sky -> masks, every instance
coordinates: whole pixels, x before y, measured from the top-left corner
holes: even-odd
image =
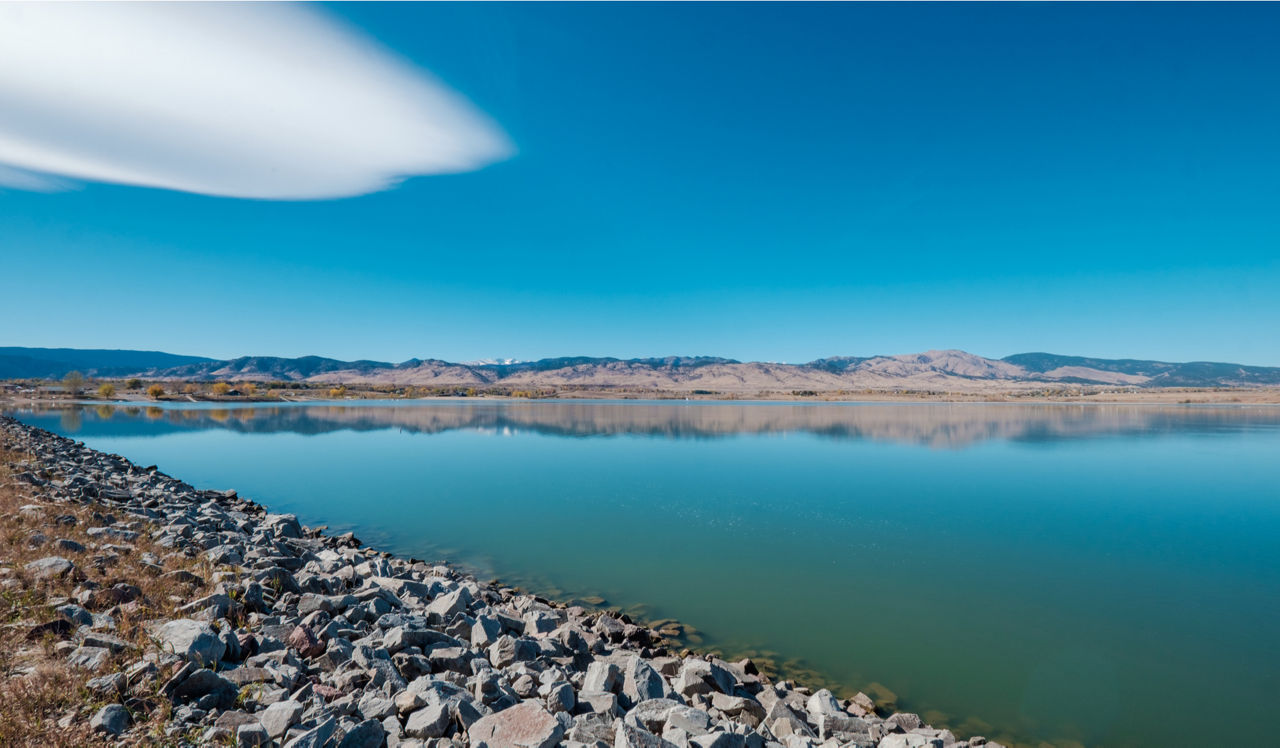
[[[957,348],[992,357],[1028,352],[1280,365],[1280,28],[1276,4],[356,4],[299,7],[218,6],[144,23],[110,14],[87,21],[77,6],[26,34],[40,43],[0,47],[0,202],[0,345],[147,349],[208,356],[307,355],[384,360],[699,355],[779,362]],[[112,27],[168,40],[107,43]]]

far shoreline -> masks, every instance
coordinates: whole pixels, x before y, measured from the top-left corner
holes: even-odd
[[[617,402],[752,404],[975,404],[1073,405],[1090,404],[1121,405],[1280,405],[1280,388],[1083,388],[1072,391],[1057,388],[960,391],[872,390],[825,392],[790,392],[762,390],[735,392],[616,388],[573,388],[535,393],[490,391],[456,394],[417,391],[411,386],[407,392],[388,392],[383,388],[344,388],[340,395],[328,384],[307,383],[296,388],[249,395],[216,395],[203,389],[195,392],[167,392],[178,387],[171,382],[163,395],[150,396],[144,391],[118,390],[105,397],[87,391],[71,395],[55,386],[42,386],[10,381],[0,383],[0,405],[11,407],[53,407],[72,404],[135,407],[153,405],[207,404],[211,406],[239,407],[278,404],[355,404],[433,402],[455,403],[478,402],[608,401]]]

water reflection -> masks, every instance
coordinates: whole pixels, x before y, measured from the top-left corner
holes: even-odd
[[[155,435],[167,427],[153,422],[163,419],[172,430],[220,428],[247,433],[287,432],[301,434],[392,429],[412,433],[433,434],[464,429],[499,433],[530,432],[555,436],[586,437],[630,435],[679,439],[706,439],[748,434],[806,433],[837,440],[869,440],[943,448],[963,448],[990,440],[1030,442],[1143,434],[1180,433],[1280,427],[1280,406],[1262,406],[941,404],[771,404],[564,402],[433,402],[412,404],[301,404],[236,407],[153,405],[145,409],[146,426],[138,434]],[[85,434],[128,435],[128,422],[141,420],[138,407],[72,406],[57,409],[63,430]],[[108,431],[102,428],[105,421],[112,421]]]

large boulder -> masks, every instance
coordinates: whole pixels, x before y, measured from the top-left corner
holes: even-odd
[[[214,630],[206,623],[190,619],[178,619],[168,622],[159,628],[156,635],[162,649],[173,653],[195,663],[211,667],[219,661],[225,651],[225,644]]]
[[[536,702],[526,701],[509,708],[483,717],[472,724],[468,732],[471,745],[483,743],[490,748],[551,748],[559,742],[563,734],[563,728],[557,719]]]

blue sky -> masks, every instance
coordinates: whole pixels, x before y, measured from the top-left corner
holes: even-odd
[[[1280,364],[1280,44],[1280,6],[1265,4],[511,5],[351,4],[320,9],[443,81],[491,119],[510,141],[511,155],[472,172],[415,177],[389,190],[336,200],[258,200],[87,182],[59,191],[0,190],[0,345],[152,348],[213,356],[265,354],[385,359],[687,354],[781,361],[955,347],[994,357],[1035,350],[1086,355]]]

